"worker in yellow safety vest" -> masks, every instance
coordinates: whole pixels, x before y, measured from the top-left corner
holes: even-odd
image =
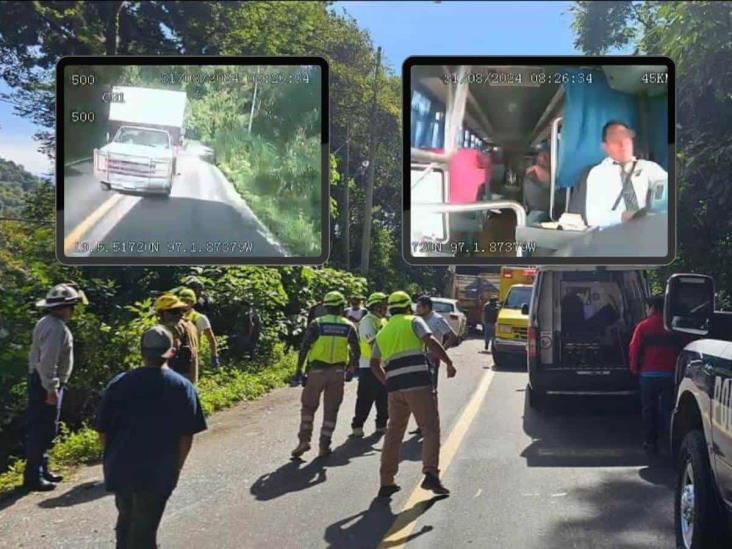
[[[178,293],[178,297],[188,306],[183,317],[187,320],[195,327],[198,346],[200,350],[200,345],[201,335],[205,336],[208,342],[209,346],[211,365],[214,369],[219,367],[219,362],[217,342],[209,318],[204,314],[194,309],[194,307],[197,302],[197,297],[194,290],[187,288],[183,288]]]
[[[358,363],[360,352],[357,329],[351,322],[343,317],[343,310],[346,304],[344,295],[337,291],[331,291],[324,296],[323,303],[326,309],[326,314],[312,321],[306,329],[298,359],[296,378],[303,380],[304,386],[301,399],[301,422],[298,436],[299,444],[292,452],[293,458],[298,458],[310,449],[310,441],[312,436],[315,412],[319,406],[321,393],[323,394],[324,407],[323,420],[319,443],[319,457],[327,457],[331,452],[331,442],[340,405],[343,399],[346,367],[355,368]],[[308,375],[304,378],[302,371],[306,358],[308,362]]]
[[[398,290],[388,297],[388,306],[391,317],[384,328],[378,333],[371,351],[371,369],[377,379],[385,385],[388,392],[388,424],[381,456],[381,486],[378,497],[389,497],[401,488],[395,484],[395,477],[398,470],[400,449],[409,418],[413,414],[423,435],[422,457],[424,478],[421,487],[440,495],[450,494],[439,479],[440,424],[436,396],[425,353],[425,347],[446,364],[448,378],[454,377],[456,373],[453,363],[422,318],[413,315],[411,299],[407,293]]]
[[[360,321],[358,328],[361,353],[359,361],[357,398],[355,408],[355,414],[351,425],[352,429],[351,437],[364,437],[363,427],[374,403],[376,408],[376,434],[385,434],[388,417],[388,401],[386,389],[382,383],[375,377],[370,368],[371,348],[379,331],[386,325],[387,295],[380,292],[374,292],[368,297],[366,304],[368,312]]]

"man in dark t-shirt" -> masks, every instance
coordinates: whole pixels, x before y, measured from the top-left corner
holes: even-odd
[[[206,423],[195,388],[188,380],[168,367],[167,360],[173,355],[173,336],[165,327],[158,325],[146,331],[141,338],[141,352],[146,366],[117,375],[108,385],[97,414],[96,427],[101,436],[104,449],[104,473],[106,489],[115,493],[115,502],[119,513],[116,527],[117,547],[155,547],[157,530],[168,499],[176,485],[182,468],[192,444],[193,435],[206,429]]]

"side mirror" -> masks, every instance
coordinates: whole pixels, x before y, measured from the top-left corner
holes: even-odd
[[[712,278],[706,275],[688,274],[675,274],[668,279],[666,288],[664,308],[664,325],[667,330],[682,333],[705,336],[709,333],[714,310],[714,283]]]
[[[528,315],[529,313],[529,305],[525,303],[523,303],[521,309],[521,314],[524,315]]]

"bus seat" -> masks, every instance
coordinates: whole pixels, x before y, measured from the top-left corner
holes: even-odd
[[[584,222],[587,223],[586,214],[586,205],[587,179],[590,171],[595,165],[590,165],[583,169],[576,185],[571,188],[570,195],[569,206],[566,211],[570,213],[580,214]],[[566,200],[565,190],[562,188],[555,199],[555,209],[560,206],[563,211]]]
[[[466,148],[457,150],[449,161],[449,182],[448,202],[452,204],[462,204],[473,203],[478,200],[478,191],[480,186],[490,179],[491,167],[490,158],[476,149]]]

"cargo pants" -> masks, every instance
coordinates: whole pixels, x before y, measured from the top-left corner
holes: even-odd
[[[432,386],[406,390],[389,392],[388,403],[388,410],[389,418],[381,456],[381,464],[380,473],[382,486],[393,485],[398,470],[401,445],[409,420],[410,414],[414,415],[423,437],[422,450],[423,473],[439,474],[440,432],[440,424],[436,394]]]
[[[323,394],[323,400],[324,412],[319,444],[321,448],[330,448],[332,436],[335,429],[339,408],[343,399],[345,381],[344,377],[345,365],[335,365],[322,368],[311,368],[308,372],[308,378],[301,397],[301,423],[298,437],[301,442],[310,442],[312,435],[315,414],[319,406],[321,394]]]

